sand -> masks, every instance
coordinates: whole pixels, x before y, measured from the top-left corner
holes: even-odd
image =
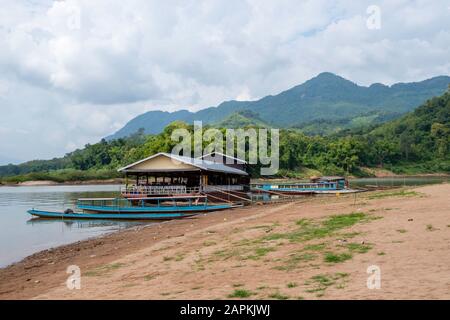
[[[38,253],[16,264],[0,270],[0,299],[226,299],[235,294],[235,298],[248,294],[250,299],[450,299],[450,183],[405,190],[379,191],[355,195],[314,197],[288,203],[254,206],[202,215],[192,219],[175,221],[127,230]],[[349,214],[353,212],[364,213],[364,220],[320,237],[313,236],[309,239],[293,240],[286,236],[305,226],[323,225],[330,215]],[[78,265],[81,270],[81,289],[69,290],[65,283],[68,276],[66,270],[69,265]],[[381,289],[367,289],[367,268],[371,266],[378,266],[381,272]],[[329,262],[325,260],[328,252],[348,258],[344,261]]]

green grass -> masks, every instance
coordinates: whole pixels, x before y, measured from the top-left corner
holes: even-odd
[[[338,263],[343,262],[352,258],[352,254],[348,253],[337,253],[327,252],[324,257],[324,261],[330,263]]]
[[[282,293],[277,292],[275,293],[274,293],[270,295],[269,294],[269,298],[280,300],[285,300],[289,299],[289,296],[281,294]]]
[[[396,231],[400,233],[405,233],[408,231],[405,229],[397,229]]]
[[[415,191],[405,190],[398,190],[394,191],[387,191],[371,194],[367,197],[370,199],[380,199],[388,197],[407,197],[420,196],[421,194]]]
[[[309,251],[321,251],[325,249],[326,248],[326,244],[325,243],[321,243],[319,244],[314,244],[308,245],[304,247],[304,250]]]
[[[232,294],[228,295],[228,298],[247,298],[254,294],[250,291],[243,289],[236,289]]]
[[[316,296],[319,297],[324,296],[326,289],[334,285],[338,288],[344,288],[345,279],[350,275],[347,273],[336,273],[332,275],[326,274],[321,274],[313,276],[309,280],[304,283],[311,288],[306,290],[306,292],[311,293],[316,293]]]
[[[210,246],[216,245],[216,242],[211,240],[207,241],[205,241],[204,240],[203,245],[207,247]]]
[[[382,256],[386,254],[385,252],[378,252],[377,255]]]
[[[305,218],[303,218],[301,219],[297,221],[296,220],[296,225],[302,226],[306,226],[310,224],[310,220]]]
[[[103,265],[88,271],[83,274],[86,276],[99,276],[105,274],[109,272],[120,268],[126,265],[123,263],[113,263],[111,264]]]
[[[300,263],[302,262],[306,262],[314,260],[317,256],[315,254],[307,253],[293,253],[287,260],[284,265],[274,267],[274,269],[282,271],[290,271],[295,269],[298,268]]]
[[[256,260],[262,257],[267,255],[270,252],[275,251],[275,248],[269,247],[260,247],[255,249],[254,250],[254,254],[247,257],[247,258],[251,259]]]
[[[291,282],[287,284],[287,288],[293,288],[297,287],[297,283],[293,282]]]
[[[303,219],[296,222],[296,225],[300,227],[293,231],[285,233],[274,233],[263,238],[263,240],[270,241],[283,239],[287,239],[291,242],[301,242],[328,237],[335,235],[338,230],[350,227],[357,223],[368,221],[375,219],[377,217],[372,217],[362,212],[354,212],[349,214],[333,215],[324,220],[318,222],[306,221]]]
[[[426,230],[429,231],[435,231],[439,229],[435,228],[434,228],[432,224],[429,224],[426,226]]]
[[[372,249],[372,245],[368,244],[349,243],[348,243],[346,246],[349,250],[350,252],[365,253]]]

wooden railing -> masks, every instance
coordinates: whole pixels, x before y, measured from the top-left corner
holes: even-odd
[[[166,195],[189,194],[196,194],[202,192],[212,192],[220,190],[223,191],[244,191],[244,186],[240,185],[216,185],[197,187],[188,187],[180,185],[160,186],[142,186],[130,185],[128,186],[122,186],[120,191],[122,195],[128,195],[126,196],[134,195],[138,196],[145,195]]]
[[[221,191],[242,191],[244,190],[244,186],[242,185],[208,185],[202,187],[202,191],[207,192],[211,192],[220,190]]]
[[[125,195],[163,195],[184,194],[188,194],[199,193],[200,189],[197,187],[188,187],[179,185],[167,186],[138,186],[132,185],[134,186],[121,186],[121,194]]]

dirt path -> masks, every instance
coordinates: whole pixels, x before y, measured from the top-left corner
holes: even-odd
[[[101,238],[85,241],[36,254],[15,265],[0,270],[0,299],[8,298],[116,299],[126,298],[149,299],[222,299],[230,297],[240,298],[301,299],[450,299],[450,183],[407,190],[400,190],[361,194],[356,199],[352,196],[308,198],[294,203],[250,207],[204,215],[194,219],[175,221],[115,233]],[[68,290],[64,282],[67,278],[66,269],[68,265],[79,265],[82,274],[80,290]],[[367,286],[367,267],[377,265],[381,271],[381,288],[369,290]]]

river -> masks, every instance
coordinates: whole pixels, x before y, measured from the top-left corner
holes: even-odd
[[[119,185],[80,185],[78,186],[58,186],[0,187],[0,268],[8,265],[36,252],[60,245],[74,242],[132,226],[142,224],[146,222],[106,221],[93,220],[89,221],[79,220],[51,220],[33,219],[26,211],[31,208],[48,209],[60,211],[74,206],[76,199],[86,197],[107,197],[118,196]]]

